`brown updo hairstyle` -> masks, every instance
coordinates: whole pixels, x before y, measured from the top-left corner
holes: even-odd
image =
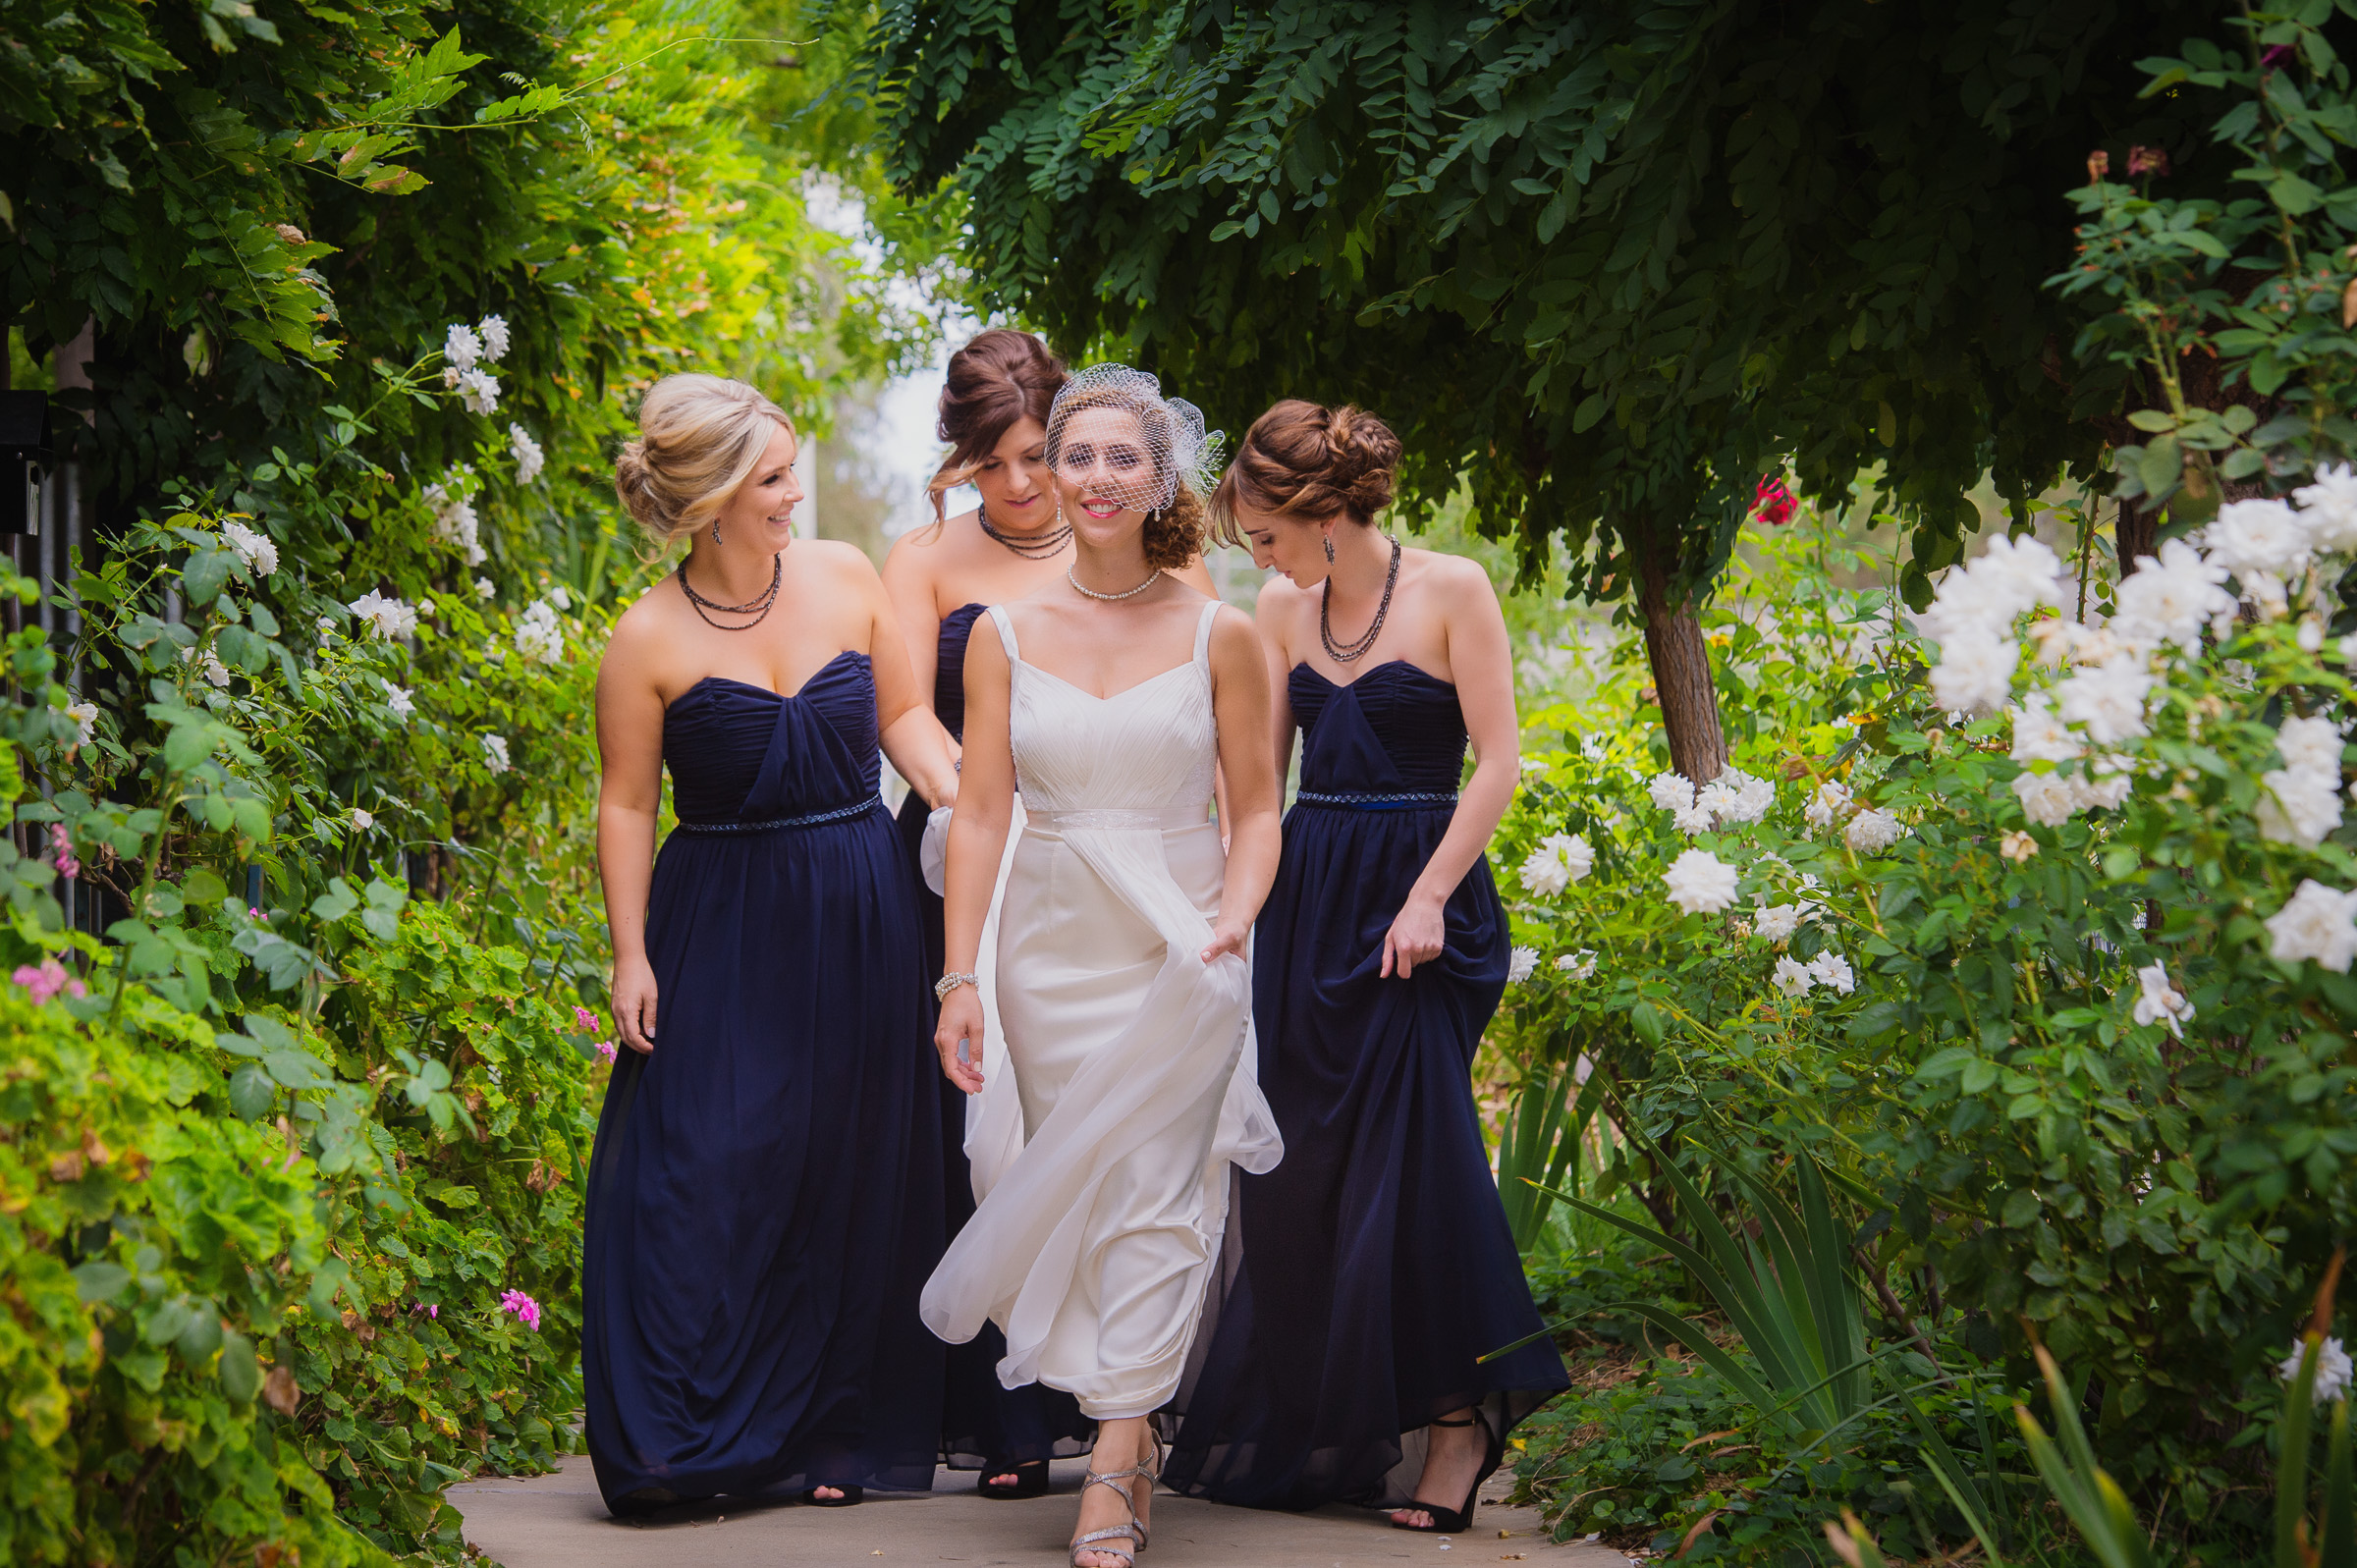
[[[1173,459],[1175,444],[1171,413],[1160,402],[1142,402],[1111,386],[1066,398],[1061,412],[1065,422],[1086,408],[1105,407],[1127,413],[1138,422],[1140,440],[1154,459],[1156,475],[1174,491],[1170,503],[1146,512],[1143,532],[1144,561],[1149,568],[1170,571],[1181,570],[1201,557],[1209,536],[1211,519],[1206,504],[1186,478],[1178,473]],[[1051,434],[1048,457],[1052,465],[1056,456],[1056,436]]]
[[[1008,329],[984,330],[950,357],[937,414],[937,437],[952,447],[928,485],[938,521],[943,516],[945,492],[967,482],[1013,425],[1027,416],[1045,426],[1056,394],[1068,380],[1068,367],[1036,336]]]
[[[1254,421],[1212,498],[1223,543],[1246,544],[1236,514],[1239,507],[1317,523],[1343,514],[1364,524],[1392,503],[1402,444],[1378,416],[1351,406],[1329,407],[1299,400],[1285,400]]]
[[[708,522],[759,463],[777,426],[794,433],[790,417],[758,390],[742,382],[700,373],[681,373],[661,378],[645,395],[638,413],[640,438],[625,444],[615,463],[615,493],[658,550],[689,536]]]

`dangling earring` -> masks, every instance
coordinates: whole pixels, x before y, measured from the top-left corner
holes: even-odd
[[[1325,558],[1330,565],[1336,561],[1336,552],[1331,534],[1327,534],[1321,537]]]
[[[712,538],[715,546],[719,546],[721,542],[721,529],[716,517],[712,527]],[[1329,546],[1329,556],[1331,560],[1331,546]]]

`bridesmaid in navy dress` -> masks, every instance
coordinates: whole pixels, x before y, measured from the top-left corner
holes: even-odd
[[[901,537],[882,571],[920,686],[929,685],[935,714],[954,741],[962,738],[964,696],[962,673],[966,640],[987,605],[1022,599],[1060,574],[1070,560],[1070,528],[1057,520],[1044,455],[1045,419],[1067,369],[1036,337],[992,328],[950,356],[937,432],[952,450],[931,483],[936,521]],[[980,1469],[975,1488],[987,1497],[1040,1496],[1048,1487],[1048,1459],[1086,1453],[1094,1426],[1069,1394],[1038,1384],[1001,1388],[995,1369],[1006,1351],[1003,1333],[990,1325],[968,1343],[948,1347],[940,1437],[942,1459],[953,1469]],[[955,1237],[976,1207],[964,1149],[966,1095],[940,1078],[941,1162],[947,1234]],[[911,882],[922,924],[927,976],[943,970],[944,917],[942,898],[919,879]],[[898,818],[910,865],[915,866],[931,804],[912,789]],[[979,508],[953,517],[939,515],[944,492],[970,483],[982,498]]]
[[[1036,337],[1008,329],[985,330],[951,356],[938,408],[938,436],[952,448],[930,483],[937,520],[901,537],[881,574],[908,643],[909,658],[920,685],[930,684],[935,714],[954,739],[962,739],[965,644],[985,607],[1024,599],[1062,575],[1072,560],[1069,526],[1058,520],[1045,455],[1046,420],[1056,394],[1068,379],[1066,367]],[[1002,1331],[987,1324],[972,1341],[948,1347],[941,1455],[952,1469],[979,1468],[976,1490],[989,1497],[1040,1496],[1048,1487],[1048,1459],[1088,1453],[1094,1427],[1070,1394],[1036,1383],[1004,1389],[995,1371],[1006,1350]],[[966,1095],[944,1077],[940,1084],[947,1232],[954,1238],[975,1209],[964,1144]],[[916,890],[931,975],[945,966],[942,898],[919,881]],[[926,801],[912,790],[898,821],[914,864],[930,811]],[[940,499],[949,489],[971,484],[981,500],[976,510],[944,518]],[[1173,575],[1216,598],[1208,570],[1200,560]]]
[[[1256,927],[1253,969],[1261,1081],[1288,1151],[1274,1171],[1242,1179],[1215,1321],[1182,1399],[1183,1421],[1164,1477],[1180,1491],[1251,1506],[1308,1508],[1339,1499],[1388,1505],[1398,1528],[1454,1533],[1467,1528],[1479,1482],[1498,1466],[1510,1429],[1568,1381],[1559,1354],[1544,1336],[1486,1366],[1481,1356],[1542,1330],[1488,1162],[1469,1081],[1473,1053],[1507,984],[1510,932],[1482,855],[1519,777],[1510,651],[1495,593],[1477,563],[1398,545],[1370,524],[1391,499],[1398,441],[1370,413],[1287,401],[1253,425],[1218,495],[1223,516],[1280,575],[1263,590],[1257,618],[1277,692],[1279,767],[1289,763],[1296,724],[1304,739],[1298,794],[1286,822],[1281,871]],[[1477,766],[1459,792],[1468,732]]]
[[[617,467],[617,493],[655,540],[692,542],[681,566],[618,622],[598,678],[599,848],[615,960],[614,1003],[623,1052],[607,1091],[589,1172],[584,1272],[585,1433],[602,1494],[617,1515],[709,1495],[791,1496],[835,1507],[860,1501],[864,1487],[930,1488],[941,1395],[941,1348],[916,1316],[919,1291],[942,1250],[940,1141],[924,946],[904,854],[878,797],[879,744],[928,797],[947,801],[957,788],[946,737],[918,698],[888,602],[867,560],[850,546],[793,536],[795,436],[783,412],[743,383],[685,374],[656,384]],[[679,826],[654,855],[666,765]]]

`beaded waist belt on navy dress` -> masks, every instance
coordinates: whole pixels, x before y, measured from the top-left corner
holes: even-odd
[[[841,821],[883,810],[881,797],[870,797],[851,805],[792,817],[760,820],[702,823],[679,822],[675,828],[675,832],[697,835],[745,834],[787,829],[806,828]]]
[[[1355,810],[1403,810],[1456,805],[1458,797],[1454,791],[1419,791],[1379,793],[1357,792],[1331,792],[1299,790],[1294,798],[1297,804]]]

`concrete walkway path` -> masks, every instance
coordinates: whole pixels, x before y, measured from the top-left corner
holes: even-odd
[[[680,1505],[655,1518],[624,1525],[606,1515],[585,1456],[573,1456],[556,1475],[490,1480],[453,1486],[446,1496],[465,1516],[465,1539],[506,1568],[715,1568],[725,1565],[872,1565],[959,1563],[978,1568],[1056,1568],[1065,1561],[1084,1461],[1059,1462],[1048,1497],[998,1502],[974,1494],[970,1473],[940,1473],[939,1489],[929,1494],[876,1494],[856,1509],[822,1509],[792,1505],[750,1508],[735,1501]],[[1511,1508],[1485,1495],[1472,1531],[1448,1539],[1393,1531],[1383,1515],[1340,1506],[1302,1515],[1237,1509],[1163,1494],[1152,1503],[1153,1543],[1142,1568],[1360,1568],[1414,1563],[1453,1568],[1516,1561],[1565,1568],[1628,1568],[1629,1557],[1601,1545],[1550,1543],[1533,1510]],[[1494,1478],[1484,1493],[1503,1495],[1506,1483]]]

